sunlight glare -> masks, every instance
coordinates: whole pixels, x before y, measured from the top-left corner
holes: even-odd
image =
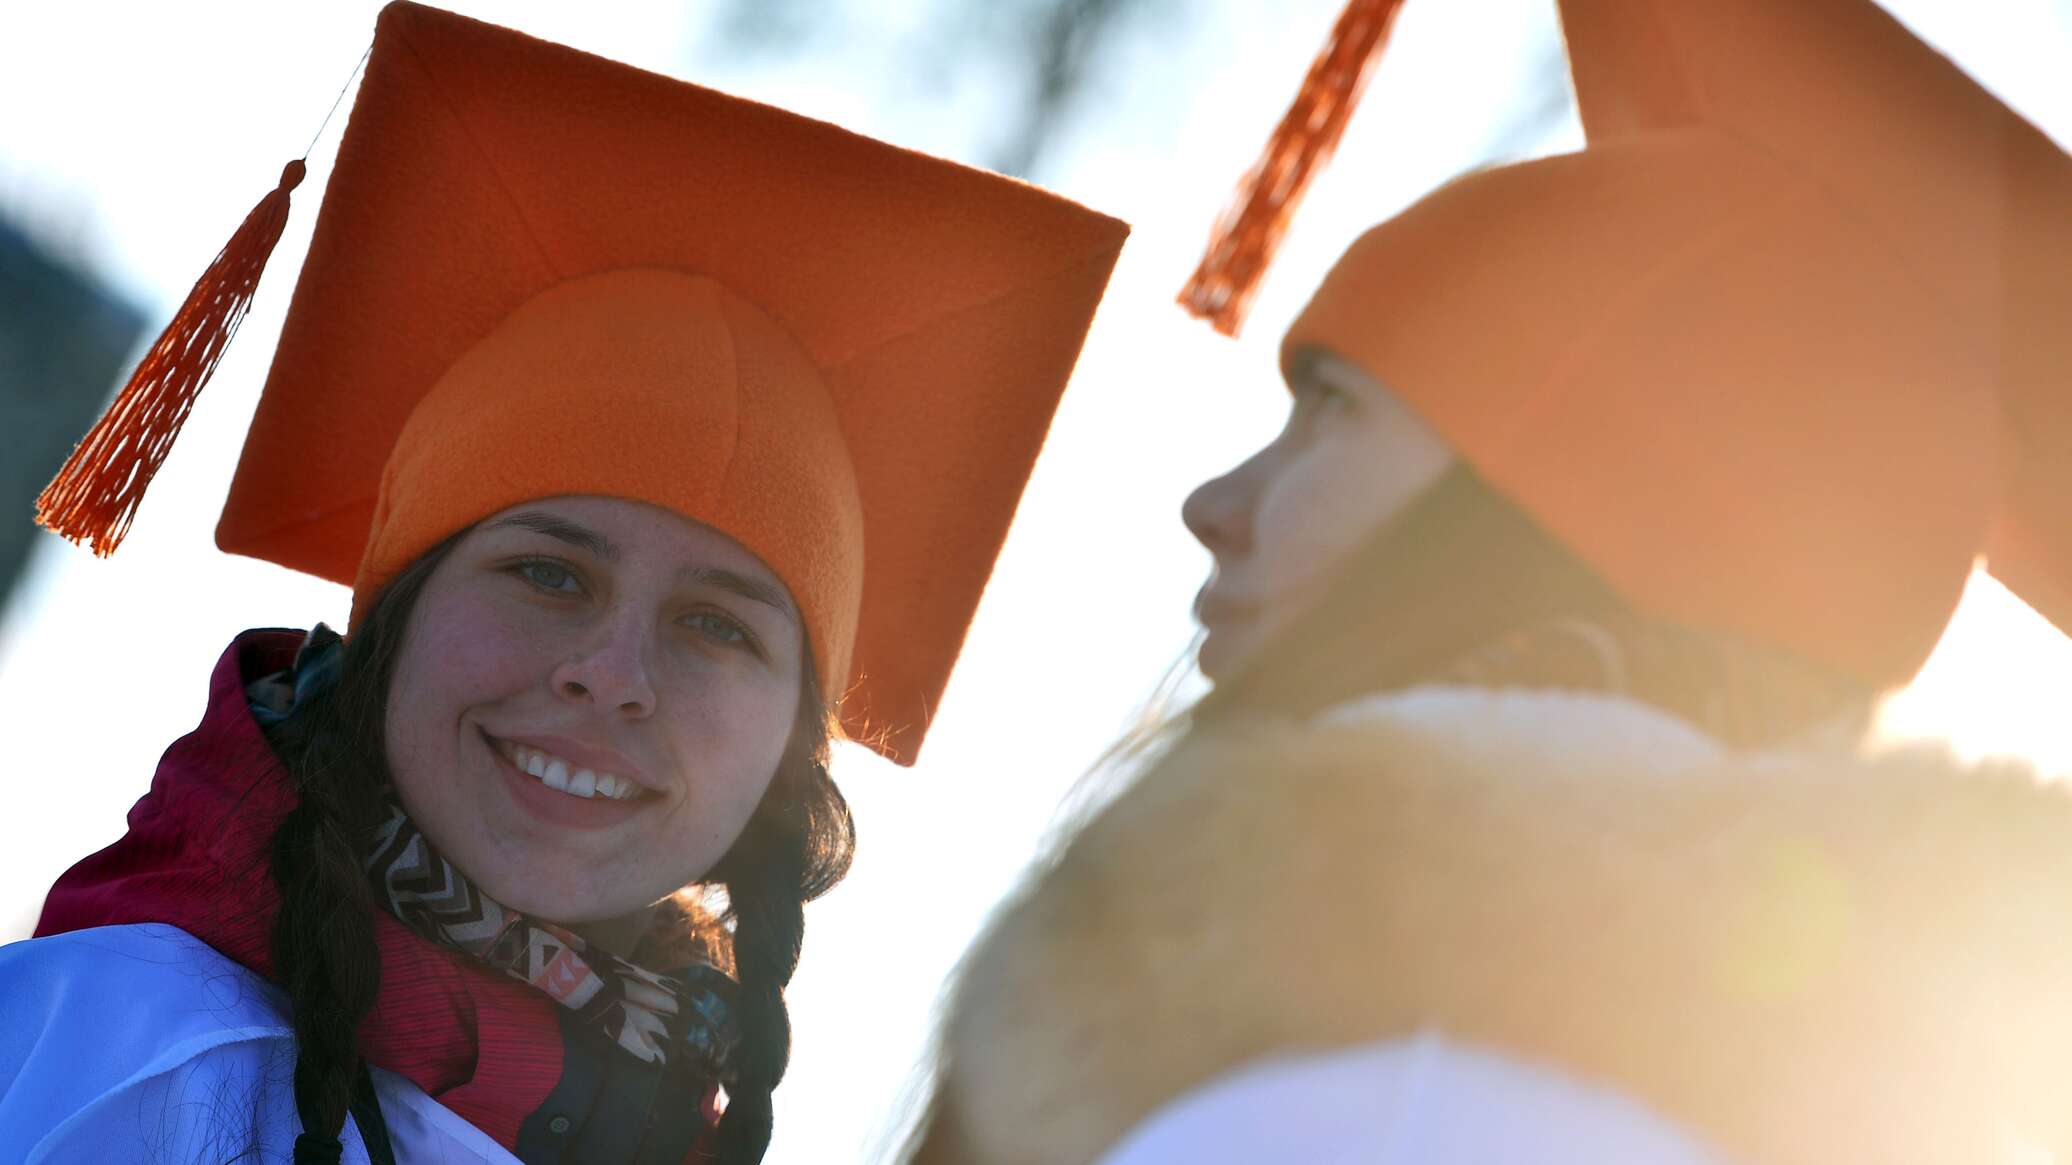
[[[2049,775],[2072,775],[2072,641],[1985,572],[1975,570],[1952,621],[1926,665],[1912,683],[1889,698],[1881,709],[1875,733],[1880,743],[1928,738],[1946,741],[1957,756],[1969,761],[1988,756],[2019,756]]]

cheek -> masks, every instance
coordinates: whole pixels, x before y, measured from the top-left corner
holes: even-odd
[[[717,690],[709,683],[687,698],[670,702],[676,710],[667,725],[669,751],[683,768],[689,793],[667,819],[662,845],[647,859],[659,866],[657,885],[687,883],[705,875],[734,842],[762,800],[783,756],[797,710],[796,688],[775,684],[746,684]]]
[[[1255,552],[1272,598],[1290,598],[1325,581],[1357,545],[1414,497],[1421,485],[1407,480],[1354,431],[1338,431],[1325,435],[1290,458],[1261,491],[1254,527]]]
[[[672,725],[674,754],[683,760],[705,797],[716,808],[752,807],[760,799],[788,743],[797,705],[796,689],[778,683],[762,682],[727,686],[719,690],[708,687],[683,703],[685,713]]]
[[[469,710],[528,691],[544,683],[551,651],[539,629],[513,625],[510,614],[464,596],[438,596],[428,593],[417,609],[397,661],[389,699],[389,756],[399,784],[410,786],[414,759],[429,752],[442,767]]]

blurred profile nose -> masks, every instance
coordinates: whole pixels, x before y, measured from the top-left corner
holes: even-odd
[[[1252,519],[1256,492],[1252,480],[1257,456],[1202,484],[1193,491],[1183,504],[1181,517],[1188,530],[1219,560],[1244,554],[1249,551],[1252,540]]]
[[[655,710],[656,696],[647,656],[650,645],[643,620],[618,619],[600,629],[595,640],[557,666],[552,677],[553,690],[564,700],[589,703],[633,717],[649,716]]]

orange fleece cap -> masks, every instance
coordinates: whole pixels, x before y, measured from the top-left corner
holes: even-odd
[[[2061,627],[2072,629],[2072,313],[2072,159],[1868,0],[1562,0],[1561,10],[1588,146],[1582,152],[1473,174],[1442,188],[1355,243],[1283,340],[1284,365],[1320,346],[1357,361],[1424,415],[1467,461],[1641,608],[1679,621],[1747,634],[1884,686],[1905,681],[1926,660],[1978,556]]]
[[[1124,225],[1019,182],[903,150],[828,125],[412,3],[386,7],[266,385],[217,532],[219,546],[354,586],[354,625],[393,577],[433,545],[496,511],[541,496],[597,494],[651,501],[727,533],[761,558],[791,591],[809,630],[816,673],[851,735],[903,764],[914,759],[1125,234]]]

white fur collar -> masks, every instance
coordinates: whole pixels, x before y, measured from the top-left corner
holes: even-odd
[[[1586,776],[1612,766],[1666,773],[1706,767],[1726,757],[1727,749],[1686,720],[1624,695],[1547,689],[1493,689],[1467,686],[1433,685],[1361,697],[1329,708],[1315,718],[1316,728],[1369,728],[1390,733],[1407,732],[1429,740],[1457,759],[1492,765],[1530,764],[1536,774],[1551,779]]]
[[[1236,723],[1188,736],[1106,807],[996,920],[967,961],[948,1011],[941,1086],[916,1165],[1081,1165],[1167,1099],[1261,1056],[1441,1030],[1623,1089],[1749,1162],[1974,1165],[2014,1132],[2072,1161],[2072,991],[2072,792],[2003,766],[1968,771],[1931,749],[1872,756],[1816,743],[1756,752],[1729,750],[1672,716],[1617,696],[1426,687],[1335,708],[1308,724]]]

